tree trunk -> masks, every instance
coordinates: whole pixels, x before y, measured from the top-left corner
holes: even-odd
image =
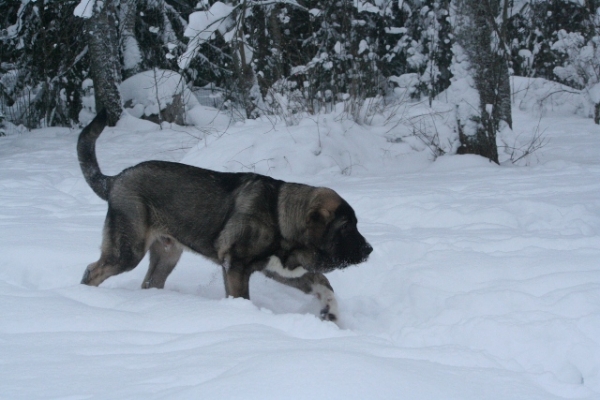
[[[119,88],[122,78],[118,47],[119,43],[116,7],[116,0],[96,1],[94,13],[87,23],[86,32],[91,62],[91,76],[94,83],[94,91],[97,111],[105,108],[107,112],[109,125],[114,126],[122,114],[122,103]]]
[[[123,56],[123,67],[125,75],[124,78],[127,78],[139,72],[140,72],[140,64],[142,57],[138,43],[134,33],[135,25],[135,21],[137,10],[137,0],[125,0],[120,2],[120,9],[119,18],[121,23],[119,32],[120,46]]]
[[[510,86],[508,66],[503,40],[503,30],[496,25],[496,19],[501,10],[501,0],[456,0],[456,10],[460,21],[455,28],[457,32],[456,39],[465,52],[471,65],[471,71],[475,88],[479,94],[479,105],[478,115],[473,118],[477,125],[476,132],[464,132],[459,127],[459,137],[461,144],[457,152],[461,154],[478,154],[498,163],[498,153],[496,141],[496,135],[499,130],[502,120],[512,129],[512,120],[510,96]]]
[[[241,0],[240,10],[238,16],[238,29],[236,37],[232,43],[233,57],[233,68],[236,82],[234,90],[236,89],[240,104],[244,108],[245,114],[245,118],[257,118],[256,111],[258,99],[255,96],[260,96],[260,92],[253,94],[253,89],[257,81],[251,64],[247,60],[251,58],[246,52],[245,24],[246,25],[245,19],[248,3],[246,0]]]

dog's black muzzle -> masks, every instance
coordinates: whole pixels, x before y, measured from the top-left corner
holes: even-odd
[[[365,242],[362,246],[361,251],[361,253],[363,257],[361,261],[359,262],[363,262],[367,260],[369,255],[372,253],[373,249],[373,248],[369,243]]]
[[[338,264],[336,268],[345,268],[352,265],[356,265],[366,261],[373,250],[373,248],[368,242],[364,241],[360,246],[353,251],[351,255],[340,260],[336,263]]]

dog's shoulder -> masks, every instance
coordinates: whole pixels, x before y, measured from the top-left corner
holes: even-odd
[[[263,175],[252,173],[233,173],[222,176],[223,182],[235,200],[237,212],[245,214],[252,214],[270,220],[276,218],[278,201],[281,189],[286,183],[282,181]]]

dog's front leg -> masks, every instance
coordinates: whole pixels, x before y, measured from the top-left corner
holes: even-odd
[[[315,274],[315,278],[312,286],[311,293],[320,301],[321,305],[320,315],[321,319],[332,321],[337,323],[339,314],[337,301],[332,288],[327,278],[322,274]]]
[[[332,288],[327,278],[322,273],[317,273],[309,272],[302,267],[297,267],[293,269],[285,268],[278,257],[272,255],[262,272],[267,276],[281,283],[298,289],[307,294],[311,294],[319,300],[321,307],[320,312],[320,316],[322,320],[332,321],[337,323],[338,317],[338,305]]]
[[[240,297],[242,298],[249,299],[249,281],[251,273],[248,272],[243,266],[237,265],[232,265],[229,259],[226,259],[222,266],[226,295],[236,298]]]

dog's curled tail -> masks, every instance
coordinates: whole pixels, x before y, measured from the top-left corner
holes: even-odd
[[[95,147],[96,141],[107,124],[107,114],[104,108],[96,116],[81,132],[78,139],[77,148],[78,159],[82,171],[87,183],[98,196],[104,200],[107,200],[112,186],[113,178],[102,174],[96,156]]]

